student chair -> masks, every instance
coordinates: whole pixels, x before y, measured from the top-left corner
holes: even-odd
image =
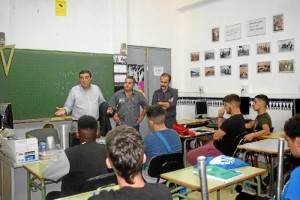
[[[163,173],[165,173],[173,171],[184,168],[183,159],[183,154],[181,153],[170,153],[172,154],[167,154],[159,155],[151,159],[149,166],[148,171],[149,176],[156,178],[157,178],[157,183],[158,183],[160,179],[160,175]]]
[[[38,142],[46,142],[46,138],[49,136],[53,136],[56,144],[60,145],[60,140],[58,136],[58,131],[54,128],[40,128],[42,129],[37,129],[29,131],[25,134],[26,136],[26,138],[35,137],[37,138]]]
[[[86,192],[98,189],[98,188],[107,186],[112,185],[116,185],[117,183],[117,178],[114,172],[113,172],[105,174],[101,175],[100,175],[87,179],[82,185],[80,189],[80,193],[85,192]]]

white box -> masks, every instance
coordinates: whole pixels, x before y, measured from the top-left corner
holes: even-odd
[[[2,141],[2,152],[6,155],[7,155],[10,160],[16,163],[20,163],[38,160],[38,142],[36,138],[29,138],[27,139],[12,140],[4,139]]]

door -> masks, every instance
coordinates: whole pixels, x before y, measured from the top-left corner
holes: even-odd
[[[144,65],[144,94],[150,105],[151,105],[152,101],[152,96],[155,90],[160,89],[160,75],[153,72],[158,69],[163,69],[163,72],[171,73],[171,49],[163,48],[145,47],[128,45],[127,54],[127,65]],[[140,131],[141,135],[144,136],[150,132],[147,121],[146,116],[141,124]]]

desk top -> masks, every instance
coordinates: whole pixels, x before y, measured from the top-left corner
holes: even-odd
[[[51,160],[47,160],[45,161],[39,161],[31,163],[25,164],[23,166],[24,168],[36,177],[41,180],[41,179],[45,179],[44,178],[42,175],[45,169],[51,162]]]
[[[203,136],[210,135],[214,134],[216,130],[212,129],[214,128],[210,128],[203,126],[202,127],[192,128],[188,129],[196,134],[194,135],[196,136],[184,135],[179,135],[181,139],[182,138],[190,138],[199,137]],[[197,132],[197,130],[201,130],[201,132]]]
[[[177,120],[178,125],[179,124],[190,125],[203,124],[210,119],[183,119],[181,120]]]
[[[260,152],[271,154],[278,154],[278,139],[270,138],[268,139],[266,139],[253,142],[244,144],[242,145],[237,146],[237,148],[251,151]],[[287,146],[287,142],[285,139],[284,146],[284,151],[289,151],[288,144]]]
[[[99,194],[100,191],[105,190],[117,190],[119,189],[119,185],[112,185],[114,186],[102,187],[101,189],[87,192],[83,193],[82,193],[75,195],[70,196],[57,199],[58,200],[85,200],[92,196],[92,195],[96,195]]]
[[[272,132],[270,135],[266,136],[260,136],[259,139],[275,139],[284,138],[284,131],[279,131],[277,132]]]
[[[199,175],[195,175],[193,171],[193,167],[188,167],[186,168],[167,173],[162,174],[161,176],[162,178],[178,184],[192,189],[200,191],[201,190],[200,185],[200,180]],[[262,169],[249,166],[245,166],[247,167],[236,168],[236,170],[242,172],[244,175],[236,179],[226,183],[222,181],[215,180],[210,178],[207,178],[208,190],[209,193],[212,192],[222,189],[233,184],[241,182],[248,179],[253,178],[257,176],[262,175],[267,173],[267,169]]]

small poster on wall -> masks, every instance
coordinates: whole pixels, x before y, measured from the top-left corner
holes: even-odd
[[[204,52],[205,56],[205,60],[214,60],[215,56],[215,51],[213,50],[209,50]]]
[[[279,68],[279,72],[294,72],[294,60],[292,59],[288,59],[290,60],[279,60],[278,64]]]
[[[199,61],[200,55],[199,57],[199,52],[193,52],[190,54],[191,60],[192,62]]]
[[[295,42],[294,39],[286,39],[284,40],[279,40],[278,43],[279,52],[287,52],[294,51],[295,46]]]
[[[205,67],[205,76],[214,76],[215,74],[215,69],[214,68],[216,67],[213,66],[209,66],[211,67]]]
[[[212,42],[218,42],[219,40],[219,27],[215,27],[217,28],[213,28],[212,31]]]
[[[248,64],[241,64],[239,65],[240,73],[240,79],[248,79]]]
[[[233,25],[227,26],[225,28],[225,41],[229,41],[239,39],[241,38],[241,24],[237,24]]]
[[[191,68],[190,72],[191,76],[191,78],[199,77],[200,75],[200,67],[195,67],[197,68]]]
[[[220,72],[221,76],[224,76],[231,75],[231,65],[222,65],[224,66],[220,66]]]
[[[273,31],[275,32],[279,31],[283,31],[284,29],[284,25],[283,14],[279,14],[281,15],[277,15],[273,16]]]
[[[270,53],[270,49],[271,43],[269,42],[265,42],[261,43],[257,43],[257,54],[266,54]]]
[[[231,48],[223,48],[221,49],[220,50],[220,58],[231,58]]]
[[[247,35],[248,37],[253,36],[266,34],[266,18],[261,18],[257,19],[249,20],[247,22]]]
[[[250,45],[241,45],[237,47],[237,56],[249,56],[250,54]]]
[[[132,76],[135,80],[136,84],[137,83],[134,87],[134,89],[143,93],[144,93],[144,67],[143,65],[135,64],[128,64],[128,76]]]
[[[257,65],[257,71],[258,73],[262,73],[271,72],[271,62],[269,61],[264,61],[262,62],[258,62]]]

